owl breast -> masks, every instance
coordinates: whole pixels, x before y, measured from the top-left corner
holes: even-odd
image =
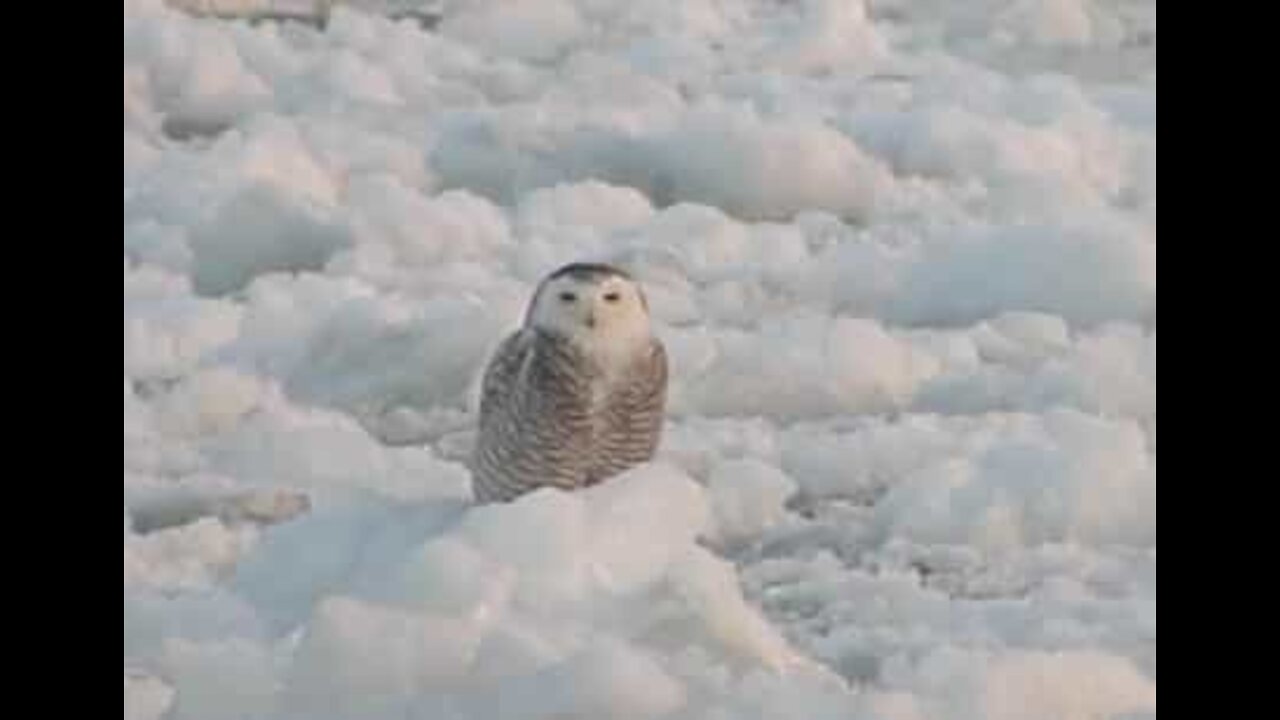
[[[665,352],[657,341],[614,372],[599,372],[592,383],[590,460],[585,485],[592,485],[652,459],[660,440],[665,407],[667,376]]]
[[[486,373],[481,404],[480,432],[473,464],[475,494],[480,501],[509,500],[545,485],[568,490],[593,485],[653,457],[660,439],[666,394],[667,372],[665,350],[656,340],[623,362],[603,366],[580,348],[554,336],[539,334],[515,338],[502,346]]]

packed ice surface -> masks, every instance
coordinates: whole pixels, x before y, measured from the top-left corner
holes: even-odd
[[[392,18],[413,2],[336,2],[326,25],[198,19],[157,0],[126,0],[124,163],[125,718],[145,719],[529,719],[1084,720],[1156,716],[1156,40],[1154,0],[937,0],[476,0],[423,3],[418,20]],[[584,493],[539,492],[504,507],[471,507],[467,466],[478,377],[492,348],[517,322],[540,275],[579,258],[616,261],[640,276],[673,364],[667,430],[657,461]],[[241,2],[210,10],[247,12],[271,3]]]

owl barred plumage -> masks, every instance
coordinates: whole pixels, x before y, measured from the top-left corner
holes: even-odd
[[[522,328],[501,341],[482,378],[477,442],[472,463],[474,496],[481,503],[508,501],[545,485],[569,490],[590,486],[653,458],[660,441],[667,393],[668,362],[664,344],[652,333],[644,291],[626,272],[608,265],[577,263],[562,267],[543,280],[535,292]]]

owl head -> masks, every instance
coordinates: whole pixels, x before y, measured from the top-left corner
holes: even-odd
[[[649,338],[651,331],[648,303],[640,284],[625,271],[611,265],[595,263],[574,263],[559,268],[542,280],[534,294],[526,320],[526,326],[560,334],[588,348],[605,347],[621,349]]]

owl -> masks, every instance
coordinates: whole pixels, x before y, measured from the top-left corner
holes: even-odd
[[[477,503],[506,502],[544,486],[573,490],[593,485],[652,458],[660,442],[667,396],[668,362],[665,347],[652,331],[647,300],[639,283],[624,271],[606,264],[572,263],[557,270],[538,283],[520,328],[502,340],[483,372],[480,391],[477,438],[471,462],[473,492]]]

